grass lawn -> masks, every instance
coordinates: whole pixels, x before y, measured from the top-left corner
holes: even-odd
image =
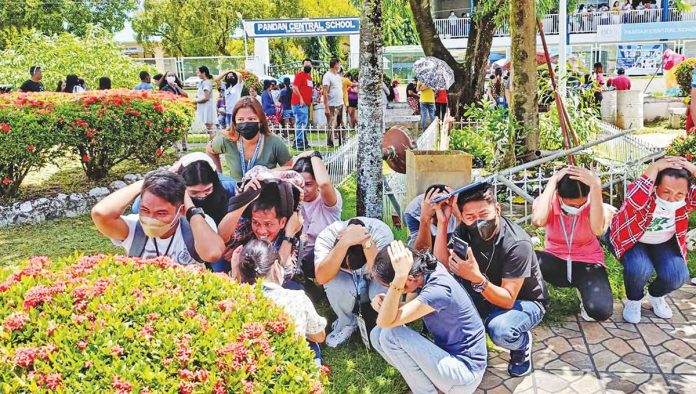
[[[108,253],[123,253],[122,249],[115,247],[97,232],[88,215],[78,217],[48,222],[39,225],[14,227],[0,230],[0,247],[4,252],[0,257],[0,266],[13,266],[32,256],[45,255],[55,258],[70,255],[78,251],[85,254]],[[324,361],[331,367],[329,393],[404,393],[407,389],[406,384],[395,369],[387,365],[375,351],[367,352],[356,333],[349,343],[336,349],[323,348]],[[543,324],[552,324],[564,316],[578,312],[579,305],[574,289],[551,289],[552,304]],[[620,298],[624,296],[621,267],[613,257],[607,256],[607,264],[615,298]],[[343,219],[355,216],[355,181],[349,181],[339,188],[344,200]],[[327,301],[316,304],[319,312],[331,321],[335,318]],[[692,274],[696,273],[696,256],[689,255],[689,264]],[[405,230],[394,230],[396,239],[405,239],[406,234]],[[696,227],[696,215],[691,215],[690,228]]]
[[[684,130],[684,126],[678,129],[671,128],[669,121],[666,119],[656,119],[656,120],[645,122],[644,126],[641,130],[636,130],[634,134],[638,135],[641,134],[649,134],[662,133],[669,134],[681,132]]]

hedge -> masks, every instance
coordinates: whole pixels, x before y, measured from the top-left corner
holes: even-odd
[[[118,90],[92,91],[78,94],[50,93],[16,93],[0,95],[0,196],[14,194],[29,171],[39,169],[48,162],[69,153],[77,154],[88,178],[92,180],[103,179],[114,165],[129,159],[137,159],[145,163],[152,162],[164,149],[180,139],[189,130],[195,106],[188,100],[165,92],[149,92],[120,89]]]
[[[696,58],[691,58],[686,60],[678,65],[675,71],[675,77],[684,95],[687,96],[690,94],[692,77],[693,77],[694,68],[696,68]]]
[[[294,333],[293,323],[287,320],[282,311],[263,296],[260,286],[243,285],[200,269],[183,268],[165,257],[148,260],[99,255],[88,257],[76,257],[52,261],[45,257],[36,257],[12,272],[6,268],[0,275],[0,392],[87,392],[148,393],[152,392],[207,393],[254,393],[259,392],[322,393],[325,378],[313,361],[314,356],[304,340]]]

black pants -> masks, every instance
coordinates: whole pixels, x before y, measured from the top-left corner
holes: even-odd
[[[557,287],[574,287],[578,289],[586,312],[592,318],[598,321],[603,321],[608,319],[613,313],[613,296],[607,274],[605,269],[602,265],[580,262],[572,262],[572,284],[567,281],[567,272],[566,261],[544,251],[536,251],[543,277],[545,281]]]
[[[448,107],[448,103],[435,103],[435,116],[441,120],[444,120],[445,117],[447,112]]]

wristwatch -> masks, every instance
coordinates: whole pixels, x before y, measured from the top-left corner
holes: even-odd
[[[483,281],[477,284],[473,283],[472,284],[472,288],[475,292],[479,293],[483,293],[486,289],[487,288],[489,283],[488,279],[484,277]]]
[[[186,219],[190,222],[192,217],[195,215],[200,215],[204,218],[205,218],[205,214],[203,208],[197,207],[190,207],[186,212]]]

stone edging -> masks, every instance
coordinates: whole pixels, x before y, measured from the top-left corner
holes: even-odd
[[[0,206],[0,228],[24,224],[36,224],[41,222],[69,217],[74,217],[88,213],[95,204],[109,194],[128,185],[143,179],[143,174],[126,174],[123,179],[114,181],[107,187],[96,187],[85,193],[73,193],[69,195],[61,193],[51,197],[44,197],[32,200],[20,201],[8,206]]]

